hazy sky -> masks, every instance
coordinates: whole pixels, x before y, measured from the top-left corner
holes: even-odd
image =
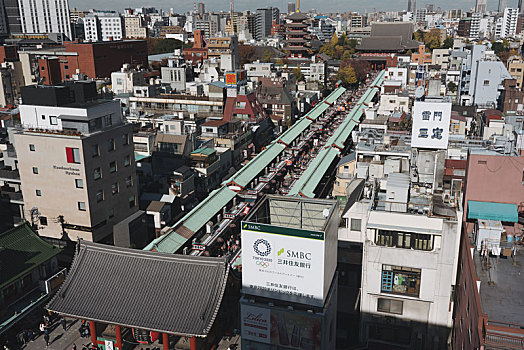
[[[349,11],[365,11],[372,12],[374,8],[381,10],[403,10],[407,8],[407,0],[331,0],[321,2],[317,0],[301,0],[301,10],[306,11],[315,7],[319,12],[326,11],[340,12]],[[108,0],[69,0],[70,8],[88,9],[89,8],[122,10],[127,7],[154,7],[166,10],[173,8],[175,12],[183,13],[193,8],[193,1],[189,0],[116,0],[106,1]],[[242,11],[247,9],[253,10],[259,7],[273,6],[278,7],[283,11],[287,11],[287,4],[289,0],[235,0],[235,10]],[[420,7],[427,3],[432,3],[444,9],[457,8],[468,10],[475,5],[475,0],[446,0],[424,1],[419,0],[416,4]],[[212,11],[229,10],[229,0],[203,0],[206,6],[206,10]],[[488,9],[496,9],[498,2],[497,0],[488,0]],[[516,6],[517,0],[509,0],[509,6]],[[318,7],[320,2],[322,6]]]

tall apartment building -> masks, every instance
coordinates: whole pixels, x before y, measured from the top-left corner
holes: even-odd
[[[142,16],[126,16],[123,18],[124,26],[124,36],[131,39],[142,38],[146,38],[148,35],[148,29]]]
[[[18,4],[22,33],[30,34],[57,33],[61,33],[71,39],[71,32],[68,0],[45,1],[43,0],[18,0]]]
[[[113,226],[137,212],[137,190],[135,182],[136,173],[132,140],[132,124],[124,124],[119,101],[98,99],[95,82],[79,82],[66,86],[27,86],[22,88],[23,104],[19,107],[22,127],[14,136],[25,209],[38,212],[38,231],[41,236],[74,240],[80,238],[91,241],[112,243]]]
[[[361,28],[367,26],[367,16],[355,14],[350,17],[350,24],[351,28]]]
[[[518,18],[518,14],[519,10],[516,8],[505,8],[503,11],[502,28],[500,33],[499,38],[504,38],[516,35],[516,33]]]
[[[94,12],[84,16],[84,24],[85,40],[94,42],[99,41],[113,41],[120,40],[124,37],[122,17],[118,13],[112,12]]]

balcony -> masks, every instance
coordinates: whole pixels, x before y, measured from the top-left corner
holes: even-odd
[[[20,182],[20,175],[18,170],[2,169],[0,169],[0,181],[5,181],[9,182],[14,180],[16,182]]]
[[[488,321],[486,326],[485,343],[486,349],[497,349],[520,350],[524,349],[524,325],[492,321]]]

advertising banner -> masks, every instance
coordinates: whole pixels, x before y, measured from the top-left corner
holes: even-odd
[[[317,306],[323,306],[325,297],[324,292],[324,232],[290,228],[254,223],[242,222],[242,287],[245,293]]]
[[[415,101],[412,116],[413,120],[412,125],[412,137],[411,146],[419,148],[446,149],[448,144],[451,110],[451,102],[433,102]]]
[[[268,344],[270,343],[270,310],[263,308],[247,305],[241,305],[241,323],[242,339],[251,340]]]
[[[251,350],[274,349],[276,345],[278,349],[295,349],[320,350],[322,342],[322,318],[313,314],[267,308],[263,308],[251,305],[241,304],[241,321],[242,347]]]

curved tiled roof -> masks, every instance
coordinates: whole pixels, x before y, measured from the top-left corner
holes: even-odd
[[[70,272],[60,289],[46,308],[62,315],[132,328],[137,328],[189,337],[195,336],[204,337],[208,335],[218,312],[225,291],[229,268],[225,258],[199,257],[184,255],[166,254],[118,247],[80,241]]]

